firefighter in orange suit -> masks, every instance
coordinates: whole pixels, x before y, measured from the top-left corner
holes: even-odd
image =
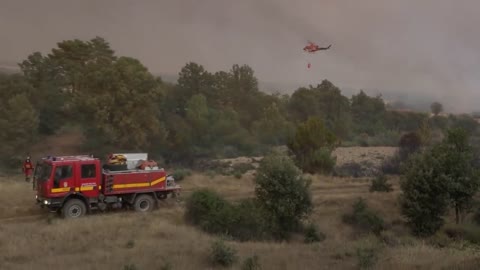
[[[33,166],[31,161],[30,156],[27,156],[27,157],[23,164],[23,171],[25,175],[25,181],[29,182],[31,175],[32,177],[33,170]]]

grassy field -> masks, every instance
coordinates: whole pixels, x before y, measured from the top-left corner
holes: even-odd
[[[145,215],[123,210],[104,214],[96,214],[74,221],[63,220],[38,209],[34,204],[34,193],[30,184],[23,182],[21,177],[0,178],[1,203],[0,208],[0,269],[93,269],[222,269],[212,268],[208,260],[210,244],[216,238],[185,224],[183,217],[183,199],[196,189],[204,187],[212,188],[231,200],[253,196],[254,188],[252,175],[240,179],[224,176],[213,177],[195,173],[182,181],[183,193],[179,200],[169,199],[161,205],[160,209]],[[239,261],[232,269],[241,269],[241,263],[246,257],[258,254],[263,269],[358,269],[357,247],[382,247],[376,254],[379,258],[375,269],[477,269],[480,264],[480,252],[462,245],[458,247],[436,248],[411,237],[400,219],[397,200],[398,194],[398,178],[389,179],[395,185],[392,193],[369,193],[369,179],[334,178],[314,176],[312,187],[315,210],[311,218],[326,236],[325,241],[315,244],[304,244],[301,236],[294,237],[289,243],[247,242],[226,242],[238,251]],[[369,206],[380,214],[390,227],[384,236],[390,238],[389,244],[383,245],[372,237],[355,235],[350,226],[343,223],[341,218],[343,214],[351,210],[351,205],[358,196],[365,198]],[[161,268],[170,263],[172,268]]]

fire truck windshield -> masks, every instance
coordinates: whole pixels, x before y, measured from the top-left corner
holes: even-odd
[[[52,171],[52,166],[51,164],[43,163],[39,163],[38,165],[37,163],[35,174],[35,179],[37,179],[41,181],[45,181],[48,180],[51,175]]]

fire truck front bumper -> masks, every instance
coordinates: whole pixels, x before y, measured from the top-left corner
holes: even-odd
[[[61,208],[63,199],[59,198],[44,198],[37,195],[36,196],[36,204],[40,206],[41,208],[45,208],[45,207],[53,211],[55,211],[60,208]]]

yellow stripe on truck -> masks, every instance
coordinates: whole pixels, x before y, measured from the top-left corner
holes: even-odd
[[[125,184],[121,184],[113,185],[113,189],[129,188],[144,187],[148,187],[153,186],[162,182],[165,181],[166,177],[165,176],[148,183],[149,182],[139,183]]]
[[[114,189],[119,188],[127,188],[144,187],[149,187],[150,185],[150,183],[133,183],[131,184],[121,184],[113,185],[113,187]]]
[[[55,188],[51,189],[51,192],[54,193],[66,192],[70,191],[71,188],[70,187],[66,187],[64,188]]]
[[[151,182],[151,186],[155,185],[164,181],[165,181],[166,177],[164,177],[166,176],[162,177]]]
[[[75,188],[76,193],[77,192],[82,191],[89,191],[94,190],[94,187],[96,186],[84,186],[82,187],[78,188],[80,187]]]

